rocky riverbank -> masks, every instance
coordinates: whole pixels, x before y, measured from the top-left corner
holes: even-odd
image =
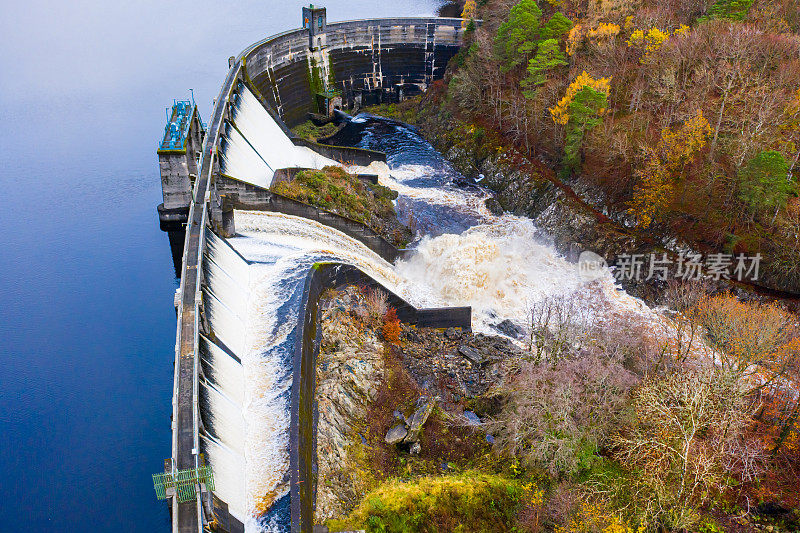
[[[482,430],[484,418],[497,412],[503,402],[499,387],[512,365],[525,352],[507,339],[471,333],[454,328],[443,330],[411,327],[397,322],[380,293],[350,287],[344,290],[327,294],[322,317],[322,343],[318,360],[316,397],[318,409],[317,438],[318,469],[316,523],[347,516],[370,490],[391,479],[460,472],[496,460],[489,454],[494,437]]]

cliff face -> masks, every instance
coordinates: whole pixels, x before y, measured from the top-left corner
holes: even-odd
[[[383,346],[372,330],[360,328],[356,320],[347,311],[356,297],[354,291],[347,291],[330,300],[322,318],[322,331],[323,341],[318,361],[316,398],[318,403],[317,448],[318,462],[317,500],[315,522],[320,523],[330,518],[343,516],[357,503],[368,489],[366,481],[359,466],[361,439],[359,432],[366,422],[367,407],[374,399],[384,375],[383,360]]]
[[[502,403],[502,381],[525,353],[509,339],[470,333],[454,328],[445,329],[417,328],[400,323],[379,293],[352,286],[326,295],[321,319],[322,339],[316,372],[317,437],[316,524],[343,518],[350,514],[369,492],[393,478],[415,479],[421,476],[452,473],[481,464],[490,450],[493,437],[486,434],[481,420],[496,413]]]

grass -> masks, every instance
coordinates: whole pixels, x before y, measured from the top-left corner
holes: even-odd
[[[307,204],[315,206],[365,224],[384,236],[388,241],[397,246],[405,244],[410,239],[410,231],[398,221],[392,201],[398,196],[396,191],[377,184],[366,184],[354,176],[349,174],[339,167],[329,166],[319,170],[310,170],[299,172],[292,181],[277,183],[270,189],[274,192]]]
[[[330,136],[338,131],[338,126],[331,122],[321,126],[317,126],[309,120],[291,129],[298,136],[305,139],[316,142],[320,139]]]
[[[386,483],[369,493],[347,518],[340,520],[329,520],[327,524],[331,531],[340,531],[344,529],[364,529],[369,532],[456,532],[499,532],[510,531],[516,523],[519,510],[532,494],[531,487],[496,475],[468,472],[460,475],[421,478],[412,483],[395,480]]]

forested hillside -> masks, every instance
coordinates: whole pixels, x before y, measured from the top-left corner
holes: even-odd
[[[438,98],[439,114],[471,125],[472,131],[497,135],[532,161],[544,161],[564,183],[592,194],[595,205],[626,229],[687,246],[702,253],[762,255],[763,281],[774,288],[800,291],[800,210],[796,173],[800,147],[800,3],[793,0],[521,0],[467,0],[463,16],[483,22],[468,24],[467,46],[453,62],[446,86],[430,91],[429,98]]]

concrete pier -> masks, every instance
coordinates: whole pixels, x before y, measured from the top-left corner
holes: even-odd
[[[182,229],[182,225],[187,221],[194,182],[199,171],[198,166],[205,132],[195,104],[189,101],[175,101],[166,125],[163,137],[157,150],[162,189],[163,203],[158,206],[159,220],[162,231],[171,231]]]

